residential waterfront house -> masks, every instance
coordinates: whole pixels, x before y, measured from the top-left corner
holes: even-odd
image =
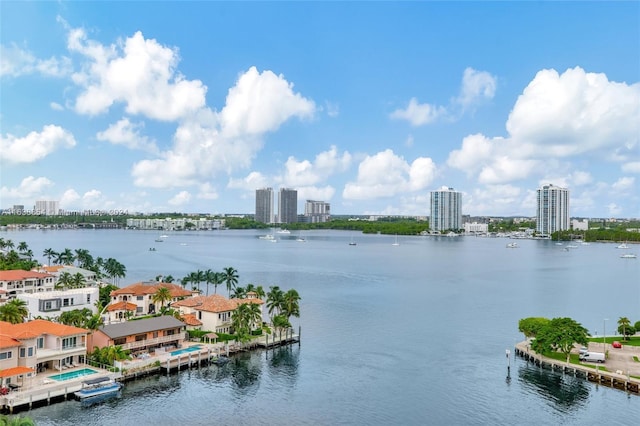
[[[165,287],[170,290],[171,300],[166,304],[170,305],[180,300],[193,296],[198,291],[187,290],[178,285],[172,283],[152,282],[139,282],[111,292],[111,302],[106,311],[108,314],[107,322],[112,322],[125,321],[130,315],[126,314],[129,312],[134,316],[141,316],[158,313],[160,307],[153,302],[153,297],[160,287]]]
[[[54,275],[56,284],[62,274],[66,272],[72,276],[74,276],[77,274],[81,274],[85,281],[85,286],[99,286],[101,283],[98,278],[96,273],[94,271],[81,268],[71,265],[55,265],[51,266],[44,266],[40,267],[38,271],[48,273]]]
[[[259,304],[261,308],[264,302],[260,299],[256,297],[255,293],[250,292],[247,298],[243,299],[228,299],[221,295],[217,294],[206,296],[197,296],[179,301],[172,304],[172,308],[178,309],[183,318],[195,317],[201,324],[200,329],[211,331],[218,333],[230,333],[232,328],[232,315],[234,310],[242,303],[252,303]],[[260,324],[254,324],[255,328]]]
[[[21,385],[25,384],[25,380],[32,380],[37,373],[50,369],[61,371],[69,367],[84,363],[86,358],[87,338],[88,330],[76,327],[60,324],[45,320],[33,320],[28,322],[16,324],[0,321],[0,378],[3,387],[9,384]]]
[[[185,323],[169,315],[161,316],[104,325],[98,328],[93,334],[91,338],[92,347],[96,347],[100,348],[112,346],[119,346],[124,350],[128,350],[133,353],[142,352],[150,352],[165,348],[180,347],[183,343],[185,339]]]
[[[41,317],[45,318],[49,317],[51,318],[59,316],[61,313],[77,309],[89,309],[94,314],[98,313],[96,303],[99,298],[99,288],[95,287],[88,287],[59,291],[50,291],[42,293],[26,293],[18,294],[17,298],[25,301],[29,314],[29,318],[34,318]]]
[[[6,292],[5,296],[7,300],[16,298],[17,294],[31,293],[35,293],[53,291],[55,283],[55,277],[50,274],[41,272],[21,270],[4,270],[0,272],[0,291]]]

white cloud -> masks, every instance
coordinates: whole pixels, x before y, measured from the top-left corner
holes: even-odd
[[[131,123],[126,117],[111,125],[104,131],[98,132],[96,136],[98,140],[107,141],[113,144],[118,144],[123,145],[131,149],[140,149],[154,153],[159,151],[156,144],[146,136],[140,135],[140,129],[144,128],[144,123]]]
[[[53,182],[44,177],[38,177],[28,176],[22,180],[19,186],[15,188],[10,188],[3,186],[0,190],[1,197],[5,202],[9,199],[28,199],[33,198],[41,194],[47,188],[52,187]]]
[[[174,147],[170,151],[162,152],[159,159],[144,160],[134,165],[132,173],[135,185],[161,188],[192,185],[202,179],[208,179],[220,173],[230,173],[236,170],[248,168],[258,151],[262,150],[264,133],[274,131],[287,120],[294,117],[303,118],[312,116],[315,109],[314,103],[293,92],[291,83],[269,71],[260,73],[253,67],[239,78],[235,86],[230,89],[227,98],[227,103],[220,114],[205,108],[182,122],[174,135]]]
[[[27,136],[20,138],[10,134],[4,136],[0,136],[0,159],[14,163],[29,163],[37,161],[45,157],[60,148],[71,148],[75,146],[76,142],[72,134],[61,127],[54,125],[45,125],[41,132],[32,131]]]
[[[38,73],[46,76],[59,77],[68,75],[71,71],[71,64],[69,58],[64,57],[60,58],[38,59],[29,51],[20,47],[14,43],[7,46],[0,44],[0,58],[3,58],[0,62],[0,76],[7,76],[16,77],[28,74]]]
[[[622,165],[622,171],[626,173],[640,173],[640,161],[632,161],[634,162],[629,162]]]
[[[64,109],[64,108],[61,104],[54,102],[50,102],[50,108],[55,111],[63,111]]]
[[[73,189],[67,189],[63,194],[60,200],[60,208],[68,210],[76,209],[79,207],[76,205],[77,201],[81,199],[80,195]]]
[[[456,101],[465,109],[483,100],[491,100],[495,95],[497,81],[496,77],[487,72],[474,70],[473,68],[466,68],[464,72],[463,77],[461,92]]]
[[[167,202],[170,204],[176,206],[178,206],[186,204],[191,200],[191,194],[187,191],[181,191],[178,193]]]
[[[343,199],[372,199],[393,196],[401,192],[416,191],[426,188],[432,181],[435,175],[436,169],[435,165],[430,158],[418,158],[410,165],[401,157],[394,154],[392,150],[388,149],[372,156],[368,156],[360,163],[356,182],[348,182],[345,186],[343,193]]]
[[[328,101],[325,101],[325,108],[328,116],[334,118],[338,116],[340,111],[339,109],[339,105]]]
[[[618,193],[629,193],[634,187],[635,181],[635,177],[622,177],[612,184],[612,190]]]
[[[255,191],[256,189],[268,187],[269,185],[269,180],[265,176],[258,172],[252,172],[243,179],[230,179],[227,187],[231,189],[240,189],[248,191]]]
[[[293,157],[289,157],[285,164],[285,173],[281,180],[284,186],[291,187],[298,187],[314,185],[325,180],[333,174],[347,170],[351,162],[351,154],[345,151],[342,155],[339,155],[336,146],[332,146],[329,150],[318,154],[313,163],[307,160],[298,161]]]
[[[586,185],[591,183],[593,179],[592,178],[591,174],[588,172],[578,171],[576,171],[571,174],[570,178],[571,184],[570,186],[581,186]]]
[[[199,191],[196,197],[200,199],[213,200],[218,198],[218,194],[215,188],[209,183],[204,183],[199,186]]]
[[[73,74],[73,81],[85,89],[76,99],[75,109],[78,113],[93,115],[104,113],[116,102],[124,103],[128,114],[140,114],[158,120],[173,121],[192,113],[205,106],[206,87],[198,80],[186,80],[176,69],[179,59],[178,50],[160,45],[155,39],[145,39],[140,31],[115,45],[104,46],[97,42],[89,39],[83,29],[71,29],[68,36],[68,49],[85,56],[88,61],[80,72]]]
[[[589,154],[600,160],[633,162],[637,158],[640,135],[640,83],[631,85],[609,81],[604,74],[587,73],[580,68],[573,68],[560,75],[554,70],[543,70],[539,72],[519,97],[506,123],[509,134],[507,138],[472,135],[465,138],[460,149],[451,152],[447,164],[452,167],[466,171],[470,177],[475,177],[482,183],[499,184],[527,178],[534,174],[546,177],[562,158],[570,159],[583,154]],[[574,184],[580,184],[589,177],[576,171]],[[564,164],[566,181],[572,176],[571,164]]]
[[[410,99],[409,103],[406,108],[396,110],[390,114],[390,118],[395,119],[401,119],[409,121],[414,126],[419,126],[431,123],[441,117],[446,115],[447,111],[444,107],[427,104],[420,104],[415,97]]]
[[[277,75],[269,70],[259,73],[256,67],[252,67],[240,76],[234,87],[230,89],[226,99],[226,104],[220,113],[221,129],[225,137],[234,137],[246,135],[260,135],[277,129],[283,123],[292,117],[305,118],[311,118],[316,110],[314,102],[303,97],[298,93],[293,93],[293,84],[286,81],[282,75]]]
[[[523,203],[523,191],[518,186],[508,185],[487,185],[481,188],[477,188],[470,194],[463,194],[463,198],[464,202],[463,211],[472,211],[476,214],[481,215],[491,215],[495,214],[516,215],[531,211],[535,205],[535,192],[531,192],[532,197],[531,202],[533,202],[532,207],[527,205],[527,197],[525,193],[525,200]]]
[[[615,203],[611,203],[607,205],[607,210],[610,217],[618,217],[622,212],[622,207],[618,205]]]

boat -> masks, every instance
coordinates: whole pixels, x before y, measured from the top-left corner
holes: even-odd
[[[273,234],[268,234],[260,236],[259,235],[259,239],[275,241],[275,238]]]
[[[393,244],[392,242],[392,246],[399,246],[397,235],[396,233],[395,235],[395,240]]]
[[[148,251],[156,251],[156,248],[152,247],[148,249],[150,250]]]
[[[298,242],[306,242],[306,239],[303,237],[299,237],[295,240]]]
[[[515,242],[511,242],[506,245],[507,248],[517,248],[519,247],[517,243]]]
[[[122,388],[122,384],[108,377],[100,377],[98,378],[90,379],[83,381],[81,389],[75,392],[74,395],[81,400],[102,395],[115,394]]]
[[[633,259],[637,258],[637,255],[632,253],[625,253],[627,254],[623,254],[619,257],[623,258],[628,259]]]
[[[158,238],[154,240],[156,241],[154,242],[163,242],[164,240],[160,238]]]
[[[351,237],[351,239],[349,243],[348,242],[349,246],[355,246],[357,245],[355,241],[354,242],[353,237]]]
[[[571,244],[567,245],[567,248],[578,248],[578,246],[574,244]]]
[[[277,233],[284,234],[290,234],[290,231],[287,229],[281,229],[277,231]]]
[[[165,234],[159,236],[161,237],[158,238],[168,238],[168,235],[163,235]]]
[[[615,248],[620,249],[627,249],[629,248],[627,244],[625,243],[623,243],[619,245]]]

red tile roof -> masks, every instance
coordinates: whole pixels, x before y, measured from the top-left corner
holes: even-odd
[[[107,307],[107,311],[111,312],[116,311],[126,310],[127,311],[134,311],[137,309],[137,305],[135,304],[123,301],[122,301],[112,304],[111,304]]]
[[[181,319],[186,325],[191,326],[201,326],[202,322],[196,318],[194,314],[186,314],[181,317]]]
[[[248,303],[263,304],[264,302],[260,299],[255,298],[253,299],[232,299],[230,300],[220,295],[215,294],[208,296],[197,296],[173,303],[171,307],[187,307],[202,311],[218,313],[216,312],[226,312],[235,310],[237,306],[243,303]]]
[[[10,368],[0,370],[0,377],[4,378],[7,377],[11,377],[34,372],[33,368],[21,366]]]
[[[32,271],[20,270],[4,270],[0,272],[0,281],[20,281],[26,279],[40,278],[44,278],[53,277],[53,275],[46,273]]]
[[[171,283],[149,283],[139,282],[111,292],[110,296],[125,295],[132,295],[139,296],[155,294],[159,288],[164,287],[169,288],[172,297],[176,298],[179,297],[191,297],[192,292],[183,288],[179,285]]]
[[[0,348],[7,348],[20,346],[21,344],[19,341],[9,336],[5,335],[0,335]],[[9,324],[10,323],[0,322],[0,328],[5,329],[5,324]]]
[[[60,337],[82,334],[86,334],[90,331],[81,328],[60,324],[45,320],[33,320],[28,322],[17,324],[12,324],[5,322],[0,323],[3,335],[9,336],[17,340],[24,339],[34,338],[44,334],[54,335]]]

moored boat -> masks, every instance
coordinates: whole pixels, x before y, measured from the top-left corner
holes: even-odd
[[[114,394],[118,392],[122,388],[122,384],[108,377],[98,377],[100,378],[89,379],[82,382],[82,388],[73,394],[80,400],[101,395]]]

